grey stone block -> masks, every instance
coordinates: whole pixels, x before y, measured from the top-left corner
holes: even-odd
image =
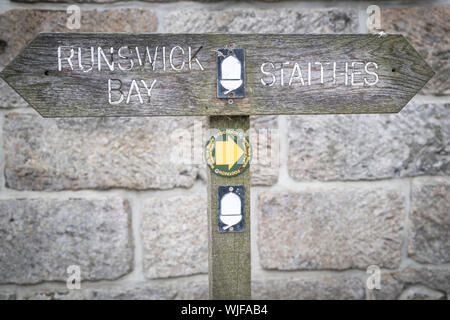
[[[9,188],[21,190],[63,190],[124,188],[129,189],[166,189],[176,187],[191,187],[197,177],[199,165],[187,164],[177,158],[183,148],[184,141],[171,136],[174,131],[182,130],[190,134],[195,121],[201,121],[201,118],[184,117],[172,118],[168,117],[158,118],[101,118],[45,119],[37,115],[10,113],[5,116],[3,131],[5,154],[5,170],[6,184]]]
[[[314,279],[289,279],[257,281],[252,282],[252,299],[287,300],[359,300],[364,299],[365,294],[363,284],[360,279],[351,277],[326,277]]]
[[[147,198],[142,205],[142,213],[141,236],[143,244],[144,272],[147,278],[161,278],[202,273],[207,273],[208,267],[207,209],[206,204],[207,198],[205,189],[205,194],[175,196],[167,198]]]
[[[340,9],[336,8],[328,9],[286,9],[246,9],[212,10],[205,9],[195,10],[182,10],[169,13],[164,19],[166,32],[180,33],[184,32],[191,33],[204,33],[209,32],[232,33],[353,33],[357,31],[358,23],[358,17],[357,10],[353,9]]]
[[[424,175],[443,175],[450,174],[450,104],[408,104],[400,113],[389,115],[344,115],[302,116],[290,117],[289,128],[289,154],[288,165],[289,175],[296,180],[302,181],[309,180],[321,180],[325,181],[342,180],[369,180]]]
[[[290,270],[305,269],[346,269],[357,268],[364,269],[368,266],[374,264],[380,267],[395,268],[399,266],[401,257],[402,234],[405,211],[405,200],[401,192],[394,189],[372,188],[316,190],[299,192],[287,191],[262,193],[259,197],[258,244],[261,265],[268,269]]]
[[[70,199],[66,200],[48,199],[22,199],[0,200],[0,262],[0,283],[16,283],[21,284],[36,283],[44,281],[65,281],[69,276],[66,269],[71,265],[76,265],[80,267],[81,273],[81,281],[90,280],[115,279],[130,272],[133,265],[133,252],[132,239],[130,228],[130,209],[127,202],[117,198],[95,200],[87,199]]]
[[[208,299],[208,285],[207,281],[189,281],[189,282],[178,284],[171,283],[167,284],[141,283],[122,285],[99,286],[98,288],[81,288],[80,290],[52,289],[36,291],[24,295],[24,300],[204,300]]]
[[[440,264],[450,262],[450,178],[421,178],[413,180],[409,233],[409,245],[408,247],[409,255],[414,259],[424,263]]]

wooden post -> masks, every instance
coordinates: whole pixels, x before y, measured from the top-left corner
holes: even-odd
[[[218,176],[208,169],[208,202],[209,246],[209,280],[210,298],[219,300],[240,299],[251,299],[251,271],[250,248],[250,168],[241,174],[232,178]],[[244,232],[224,233],[218,233],[218,185],[243,185],[245,189],[244,214],[245,223]],[[225,128],[242,129],[245,133],[249,129],[250,123],[249,116],[209,116],[209,128],[221,129]]]

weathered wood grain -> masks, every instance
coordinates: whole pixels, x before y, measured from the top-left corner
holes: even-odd
[[[337,113],[385,113],[398,112],[424,85],[435,74],[420,56],[401,35],[389,35],[381,38],[376,35],[282,35],[256,34],[243,35],[229,34],[163,34],[43,33],[30,43],[0,75],[33,107],[44,117],[202,115],[308,114]],[[173,71],[170,67],[162,71],[162,52],[160,51],[154,72],[150,65],[130,71],[108,70],[104,63],[102,71],[98,71],[95,62],[93,71],[69,70],[66,63],[58,72],[57,46],[83,47],[82,65],[91,65],[88,47],[103,48],[106,54],[111,46],[117,51],[120,47],[141,48],[141,56],[147,46],[151,49],[166,47],[167,60],[172,47],[179,46],[186,50],[183,58],[178,50],[174,50],[174,66],[180,66],[183,59],[186,67],[189,63],[187,48],[192,47],[192,56],[200,48],[196,56],[205,69],[201,71],[196,62],[192,60],[192,70]],[[215,49],[231,44],[246,51],[246,97],[228,105],[227,100],[216,98],[216,66]],[[379,82],[372,86],[355,86],[345,85],[342,78],[334,85],[329,69],[322,85],[319,78],[319,66],[314,66],[314,62],[338,62],[337,73],[343,73],[343,63],[352,61],[373,62],[378,65]],[[108,79],[121,79],[125,95],[133,79],[149,83],[157,78],[149,103],[144,94],[142,105],[136,95],[132,95],[129,104],[123,103],[111,105],[108,100]],[[303,85],[299,82],[289,86],[280,86],[281,62],[291,62],[285,68],[285,83],[288,83],[294,63],[298,61],[306,83],[307,62],[313,63],[311,85]],[[274,62],[277,85],[265,86],[261,83],[261,63]],[[136,66],[139,60],[131,55]],[[112,58],[119,63],[117,54]],[[76,55],[73,64],[78,65]]]
[[[217,176],[208,169],[208,211],[209,233],[209,278],[210,298],[219,300],[240,299],[251,299],[251,293],[250,228],[251,230],[250,212],[250,167],[241,174],[232,178]],[[243,185],[245,194],[244,212],[245,222],[244,232],[226,233],[219,233],[217,229],[218,223],[218,186],[236,185]],[[209,128],[217,129],[228,128],[241,129],[245,132],[250,128],[250,121],[248,116],[211,116],[209,119]]]

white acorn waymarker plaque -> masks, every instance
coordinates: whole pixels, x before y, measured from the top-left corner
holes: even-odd
[[[229,103],[231,104],[234,98],[245,98],[245,53],[244,49],[230,48],[223,48],[215,50],[217,54],[217,97],[229,99]]]
[[[222,72],[222,78],[220,81],[221,85],[227,90],[223,93],[227,95],[230,92],[238,88],[242,85],[243,81],[241,78],[241,65],[240,61],[233,56],[229,56],[224,59],[221,66]]]

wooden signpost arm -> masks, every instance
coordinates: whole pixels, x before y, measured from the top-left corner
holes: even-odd
[[[208,169],[208,222],[209,244],[209,266],[210,298],[219,300],[240,299],[251,299],[251,274],[250,251],[250,168],[239,175],[234,177],[222,177],[215,174]],[[217,232],[218,224],[218,186],[229,186],[243,185],[245,190],[244,213],[244,232],[221,233]],[[249,116],[209,116],[209,128],[214,129],[231,128],[243,130],[245,133],[249,129],[250,123]]]
[[[22,97],[44,117],[156,116],[233,115],[248,115],[366,113],[387,113],[398,112],[425,84],[434,75],[432,70],[402,35],[391,35],[381,37],[374,35],[305,35],[229,34],[162,34],[44,33],[38,35],[0,74]],[[217,99],[217,83],[216,50],[228,43],[235,43],[237,47],[245,49],[246,78],[244,98],[238,99],[232,104],[227,104],[225,99]]]
[[[42,117],[64,117],[209,116],[209,129],[225,129],[212,136],[205,147],[206,164],[215,172],[208,170],[208,214],[210,299],[251,299],[250,229],[250,176],[251,144],[241,131],[247,134],[250,124],[249,115],[350,114],[399,112],[435,73],[401,34],[384,36],[359,34],[341,35],[213,34],[42,33],[37,36],[0,74]]]

